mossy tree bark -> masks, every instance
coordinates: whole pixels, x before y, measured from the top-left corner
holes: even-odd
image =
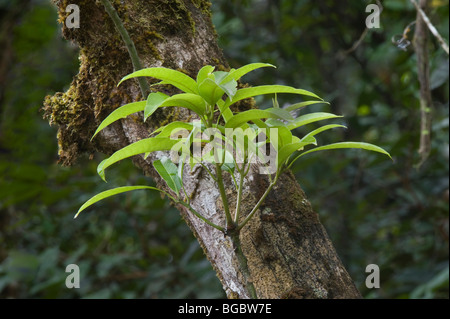
[[[243,229],[240,236],[242,250],[248,261],[248,271],[242,272],[230,238],[196,218],[183,205],[178,207],[182,216],[192,230],[217,273],[229,298],[250,298],[246,283],[252,282],[258,298],[359,298],[360,294],[342,264],[319,219],[292,174],[286,173],[268,196],[263,206]],[[44,114],[51,124],[58,125],[59,152],[61,164],[71,165],[81,153],[101,152],[109,154],[131,143],[146,137],[157,127],[174,120],[191,120],[191,114],[176,108],[171,108],[157,112],[144,124],[140,117],[128,117],[104,130],[91,143],[90,139],[100,122],[113,110],[122,105],[142,98],[137,82],[131,80],[116,88],[118,81],[133,70],[128,53],[115,27],[99,1],[72,0],[54,1],[58,8],[61,22],[71,13],[65,10],[69,2],[80,6],[81,24],[79,29],[69,29],[63,24],[63,35],[80,47],[80,69],[67,92],[48,96],[44,103]],[[205,64],[215,65],[219,69],[228,69],[227,63],[217,45],[215,31],[211,21],[209,0],[129,0],[125,1],[111,1],[134,42],[144,67],[159,66],[174,68],[193,75]],[[191,205],[204,216],[219,225],[225,225],[225,219],[217,185],[203,169],[195,168],[186,175],[185,185],[188,193],[192,195]],[[248,213],[267,187],[268,181],[264,175],[252,173],[246,181],[243,197],[242,218]],[[133,161],[145,174],[153,177],[162,188],[170,191],[156,173],[151,164],[160,154],[154,154],[144,160],[143,156],[136,156]],[[230,203],[234,201],[231,180],[225,179]],[[254,107],[251,101],[245,101],[236,106],[236,111]],[[156,89],[172,93],[170,88],[157,86]]]

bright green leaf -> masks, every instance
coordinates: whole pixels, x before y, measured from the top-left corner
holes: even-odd
[[[178,196],[179,191],[182,187],[182,182],[178,174],[178,169],[176,165],[167,157],[163,157],[162,159],[154,161],[153,165],[156,170],[166,183],[169,188],[171,188]]]
[[[214,78],[215,83],[219,84],[222,83],[223,79],[230,73],[223,71],[215,71],[217,72],[213,72]],[[224,81],[223,83],[225,83]]]
[[[239,89],[232,100],[228,100],[222,105],[220,109],[222,113],[227,109],[233,104],[241,100],[252,97],[260,95],[279,93],[283,93],[298,94],[302,95],[309,96],[322,100],[322,99],[313,93],[302,89],[297,89],[292,87],[280,85],[267,85],[265,86],[261,86]]]
[[[160,92],[155,92],[157,93],[151,93],[149,94],[147,99],[146,104],[144,111],[144,122],[149,117],[155,112],[157,108],[161,106],[165,100],[169,98],[169,96],[165,94]]]
[[[191,93],[196,94],[198,93],[197,89],[197,85],[196,81],[182,72],[162,67],[154,67],[140,70],[126,76],[118,84],[119,86],[122,82],[131,78],[140,77],[144,76],[151,77],[164,81],[165,84],[170,84],[174,86],[187,93]]]
[[[197,75],[197,80],[196,78],[197,85],[199,85],[213,72],[215,68],[214,67],[210,65],[206,65],[200,69]]]
[[[201,97],[210,105],[215,105],[225,92],[222,88],[217,85],[213,79],[207,78],[198,86],[198,90]]]
[[[205,115],[206,111],[206,106],[205,102],[202,97],[196,94],[186,93],[178,94],[170,97],[163,102],[160,107],[171,107],[169,106],[178,107],[183,107],[189,109],[193,111],[200,116]]]
[[[326,130],[328,130],[334,128],[340,127],[342,128],[346,128],[346,126],[336,124],[332,124],[330,125],[326,125],[312,131],[305,135],[301,140],[303,141],[310,137],[312,137]]]
[[[291,105],[286,108],[285,109],[290,112],[298,109],[301,108],[314,104],[329,104],[329,102],[323,101],[307,101],[299,103],[298,103]]]
[[[107,126],[118,120],[126,117],[137,112],[143,111],[145,107],[146,103],[145,101],[139,101],[141,102],[136,102],[127,104],[120,107],[114,111],[108,116],[104,119],[97,129],[95,133],[92,137],[91,140],[103,129]]]
[[[123,187],[119,187],[99,193],[91,198],[82,205],[74,217],[75,218],[77,218],[80,213],[88,207],[98,202],[99,201],[112,196],[122,193],[130,191],[137,190],[145,189],[156,190],[165,193],[165,192],[157,188],[148,186],[127,186]]]
[[[285,145],[293,142],[293,136],[290,130],[283,126],[276,128],[277,129],[278,141],[278,146],[279,148]],[[270,128],[269,131],[270,133]]]
[[[343,149],[363,149],[367,150],[381,153],[386,155],[392,159],[389,153],[380,147],[377,146],[369,143],[357,142],[341,142],[339,143],[335,143],[319,147],[317,147],[308,151],[301,153],[295,160],[307,154],[314,152],[326,150]]]
[[[276,127],[285,126],[285,123],[280,120],[274,118],[270,118],[266,120],[265,123],[267,126],[268,127]]]
[[[288,159],[293,153],[303,148],[308,143],[306,143],[298,142],[294,143],[287,144],[281,147],[278,152],[277,157],[277,163],[278,167],[281,167]]]
[[[321,112],[315,112],[317,113],[312,113],[301,116],[297,118],[291,123],[290,122],[287,126],[290,130],[315,122],[328,119],[343,117],[331,113]]]
[[[191,131],[193,127],[193,124],[179,121],[175,121],[168,124],[159,128],[153,132],[151,133],[153,134],[160,133],[155,137],[170,137],[184,130]]]
[[[231,80],[238,80],[243,76],[250,72],[259,68],[266,67],[271,67],[276,68],[276,66],[270,64],[264,63],[253,63],[244,66],[240,68],[229,72],[228,76],[226,76],[223,80],[224,84],[225,83]]]
[[[238,113],[231,117],[227,122],[225,126],[227,128],[236,128],[250,121],[263,119],[268,118],[272,118],[284,120],[288,121],[293,119],[292,115],[288,112],[282,109],[272,108],[263,110],[257,109],[253,109]]]
[[[141,140],[125,147],[117,151],[108,158],[104,160],[98,165],[97,170],[100,177],[105,181],[105,169],[119,161],[129,157],[141,154],[154,152],[155,151],[165,151],[170,150],[175,144],[180,141],[172,139],[161,137],[154,137]]]
[[[225,102],[221,99],[220,98],[217,102],[217,105],[221,113],[222,117],[226,123],[233,115],[233,112],[231,111],[229,107],[225,108],[224,109]]]
[[[227,95],[230,99],[230,100],[234,97],[237,92],[237,81],[233,80],[223,84],[219,84],[219,86]]]

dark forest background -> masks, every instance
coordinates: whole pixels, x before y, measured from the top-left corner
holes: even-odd
[[[417,168],[420,130],[419,87],[415,54],[411,44],[404,51],[392,43],[416,17],[416,11],[409,0],[384,0],[379,29],[370,29],[354,51],[348,52],[364,32],[367,1],[248,0],[244,1],[213,0],[213,18],[222,48],[232,68],[251,62],[267,62],[278,66],[275,70],[265,69],[248,75],[245,80],[251,84],[284,84],[311,90],[332,104],[322,110],[344,115],[348,130],[321,135],[322,143],[346,140],[364,141],[376,144],[388,150],[394,158],[393,162],[369,152],[335,151],[305,157],[292,169],[327,230],[341,258],[365,298],[449,298],[449,58],[432,35],[429,46],[433,111],[431,154],[424,164]],[[137,192],[108,199],[74,221],[73,216],[83,202],[100,191],[119,185],[150,183],[129,161],[120,162],[107,186],[97,177],[96,168],[103,155],[81,158],[73,168],[58,165],[56,127],[50,127],[40,112],[44,96],[67,89],[78,68],[78,52],[76,46],[62,39],[55,6],[46,0],[10,1],[0,0],[0,298],[225,298],[220,283],[193,236],[174,208],[157,194]],[[430,14],[431,21],[445,39],[449,38],[449,0],[432,0]],[[81,289],[67,289],[65,267],[72,263],[79,265],[81,273]],[[381,288],[368,290],[365,285],[367,264],[378,264],[381,274]],[[268,106],[271,100],[257,100],[260,107]],[[408,34],[411,41],[414,31]]]

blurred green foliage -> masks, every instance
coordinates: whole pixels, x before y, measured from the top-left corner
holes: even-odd
[[[392,0],[384,2],[380,29],[371,29],[353,52],[345,53],[359,38],[365,27],[367,1],[248,0],[244,1],[213,0],[213,17],[221,46],[233,68],[258,60],[279,66],[276,70],[263,69],[243,78],[253,85],[266,83],[285,84],[310,90],[330,101],[332,106],[313,106],[315,110],[344,114],[349,130],[321,135],[321,144],[346,140],[365,141],[379,145],[388,150],[395,159],[394,163],[367,152],[337,151],[304,157],[293,170],[326,228],[340,256],[363,295],[368,298],[448,298],[449,268],[448,251],[449,103],[448,58],[433,37],[430,42],[431,81],[434,104],[431,156],[420,169],[416,168],[420,121],[416,59],[411,47],[404,52],[391,43],[392,36],[402,34],[405,27],[415,19],[415,10],[408,0]],[[78,68],[76,47],[61,39],[55,10],[48,0],[33,1],[0,1],[0,26],[12,22],[11,44],[2,48],[2,59],[8,54],[14,56],[8,66],[0,93],[0,298],[212,298],[225,296],[219,282],[195,239],[175,209],[153,192],[139,191],[111,198],[74,220],[74,215],[81,203],[93,195],[113,186],[152,183],[128,162],[118,165],[107,186],[96,176],[96,166],[104,156],[81,159],[76,166],[68,168],[57,165],[56,130],[41,119],[40,108],[45,95],[67,89]],[[431,20],[445,39],[449,38],[448,0],[432,0]],[[366,264],[378,264],[381,272],[381,288],[369,290],[364,286]],[[80,265],[81,289],[67,289],[65,267],[72,263]],[[30,3],[15,19],[7,20],[14,8],[26,2]],[[261,108],[271,104],[268,99],[259,101]],[[285,96],[279,96],[280,105],[289,102]]]

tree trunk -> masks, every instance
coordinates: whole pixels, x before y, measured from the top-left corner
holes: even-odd
[[[229,298],[250,298],[246,283],[253,282],[258,298],[360,298],[359,293],[341,262],[321,223],[292,174],[288,173],[283,176],[267,198],[264,204],[241,232],[242,250],[248,261],[249,275],[241,271],[231,240],[193,215],[183,206],[178,207],[182,216],[200,243],[207,257],[213,266]],[[129,55],[115,27],[99,1],[54,1],[59,9],[60,20],[62,24],[70,13],[65,11],[67,5],[71,3],[79,5],[81,16],[80,29],[69,29],[63,24],[63,35],[80,46],[80,69],[67,92],[47,97],[44,103],[44,113],[49,122],[59,126],[58,137],[60,161],[66,165],[72,164],[81,153],[101,152],[109,154],[131,143],[146,137],[156,128],[174,120],[190,120],[190,114],[175,108],[167,108],[154,115],[144,124],[140,118],[131,116],[105,129],[91,143],[90,139],[100,122],[113,110],[121,105],[142,99],[138,84],[134,80],[125,82],[119,88],[115,87],[120,79],[133,71]],[[111,1],[134,42],[144,67],[161,66],[178,69],[192,76],[204,65],[209,64],[225,70],[229,68],[217,44],[215,31],[211,21],[210,2],[205,0],[141,0],[137,1]],[[195,167],[193,171],[185,175],[185,186],[188,193],[192,195],[191,205],[204,216],[220,226],[226,224],[217,186],[203,169]],[[243,215],[250,210],[263,193],[268,182],[265,176],[254,173],[247,179],[244,195]],[[157,152],[146,159],[142,156],[136,156],[133,161],[145,174],[153,177],[161,188],[168,189],[150,164],[161,155]],[[250,99],[237,105],[235,111],[254,107]],[[230,204],[234,198],[230,180],[226,180]],[[168,87],[156,87],[172,94]]]

